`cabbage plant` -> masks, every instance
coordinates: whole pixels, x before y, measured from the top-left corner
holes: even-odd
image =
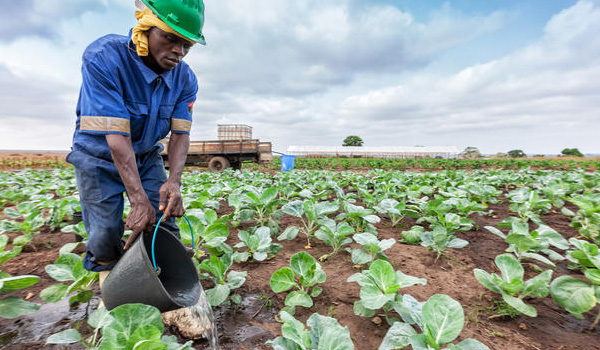
[[[164,336],[164,327],[160,311],[153,306],[142,304],[124,304],[117,307],[109,312],[102,306],[88,317],[88,323],[94,330],[93,334],[87,338],[83,338],[77,329],[68,329],[52,335],[46,340],[46,344],[69,344],[80,343],[88,350],[131,350],[144,349],[177,350],[191,350],[193,341],[189,341],[183,345],[178,344],[176,336]]]
[[[512,218],[512,220],[504,220],[510,223],[511,229],[508,236],[496,228],[489,226],[485,226],[486,229],[505,240],[509,245],[506,251],[514,254],[516,258],[520,261],[525,258],[533,259],[553,267],[557,266],[550,260],[564,260],[564,257],[550,248],[553,247],[564,250],[569,247],[568,241],[561,235],[549,226],[544,225],[540,225],[537,230],[529,231],[529,223],[517,218]]]
[[[89,239],[89,235],[86,230],[83,221],[81,221],[76,224],[68,225],[64,226],[61,230],[61,232],[66,233],[72,233],[79,237],[81,241],[81,243],[86,244]]]
[[[579,279],[569,276],[562,276],[555,279],[550,286],[550,293],[554,301],[578,319],[584,319],[583,313],[590,311],[599,303],[600,289],[600,270],[596,269],[586,271],[585,275],[588,280]],[[600,320],[600,311],[591,325],[589,329],[594,329]]]
[[[11,319],[30,314],[35,312],[40,308],[40,304],[26,301],[16,296],[8,296],[0,299],[0,317],[3,318]],[[38,282],[40,277],[31,275],[11,276],[5,272],[0,272],[0,295],[3,294],[26,288]]]
[[[285,267],[275,271],[271,277],[270,282],[271,289],[276,293],[284,292],[295,289],[286,296],[285,303],[286,307],[284,309],[292,315],[295,313],[295,306],[312,307],[313,303],[312,297],[316,297],[322,293],[322,287],[315,285],[325,282],[326,278],[326,274],[322,269],[319,263],[309,254],[303,251],[293,255],[290,259],[290,267]]]
[[[317,313],[312,314],[308,319],[306,325],[311,329],[307,329],[304,325],[287,312],[281,311],[279,316],[283,323],[281,330],[282,336],[266,342],[266,344],[271,346],[274,350],[354,350],[354,348],[348,328],[340,326],[336,319],[320,315]]]
[[[496,204],[500,202],[499,198],[503,192],[488,184],[475,182],[471,182],[464,185],[464,189],[468,192],[468,196],[472,199],[477,201],[486,207],[488,203]]]
[[[56,199],[50,199],[38,205],[38,208],[48,209],[48,215],[45,221],[45,224],[50,227],[51,230],[55,230],[62,227],[66,226],[65,219],[70,220],[72,217],[74,212],[81,209],[81,205],[77,196],[72,195],[68,196],[60,196],[64,198]]]
[[[203,211],[199,210],[190,211],[187,215],[190,224],[183,218],[178,219],[177,223],[180,229],[180,235],[182,243],[187,244],[192,244],[192,229],[194,240],[194,252],[197,257],[201,257],[204,253],[204,249],[208,250],[211,254],[220,255],[226,252],[230,252],[233,250],[225,243],[230,233],[227,223],[228,217],[218,217],[217,213],[211,209]]]
[[[424,228],[422,226],[414,225],[408,230],[402,231],[402,237],[401,242],[404,243],[411,245],[416,245],[421,243],[421,237],[424,232]]]
[[[353,238],[355,242],[362,246],[354,249],[347,248],[347,250],[351,252],[352,262],[357,265],[367,264],[377,259],[389,260],[383,252],[393,246],[397,241],[393,238],[385,239],[380,241],[377,236],[371,233],[365,232],[364,233],[354,234]]]
[[[449,232],[454,233],[458,231],[470,231],[473,227],[473,221],[467,218],[454,213],[446,212],[448,213],[439,214],[435,216],[425,216],[417,220],[417,223],[428,222],[430,223],[430,227],[442,226]]]
[[[368,270],[364,270],[360,273],[356,273],[348,278],[347,282],[357,282],[360,287],[360,299],[354,303],[354,311],[356,315],[367,317],[372,317],[381,309],[384,313],[386,319],[390,325],[398,319],[390,316],[390,312],[394,310],[399,313],[402,313],[402,295],[397,294],[400,289],[419,284],[426,285],[427,279],[410,276],[405,274],[400,271],[395,271],[389,262],[382,260],[377,260],[371,263]]]
[[[444,254],[446,254],[448,248],[462,248],[470,244],[466,240],[455,237],[452,231],[450,231],[444,226],[438,225],[433,227],[433,231],[426,231],[421,234],[421,245],[436,253],[435,263]]]
[[[369,232],[377,235],[377,230],[374,224],[379,223],[381,220],[379,216],[375,215],[376,211],[373,209],[367,208],[344,201],[341,206],[342,212],[335,217],[336,221],[345,221],[356,228],[357,232]]]
[[[16,208],[5,208],[4,213],[9,219],[0,220],[0,232],[6,231],[11,232],[20,232],[23,234],[13,240],[13,246],[22,246],[27,245],[45,224],[45,220],[41,211],[35,207],[34,203],[27,201],[29,202],[23,202],[17,205]]]
[[[329,246],[333,248],[332,252],[321,257],[318,259],[321,261],[325,260],[339,252],[344,245],[350,244],[353,240],[349,237],[356,232],[354,228],[345,222],[336,223],[335,220],[329,219],[324,219],[319,228],[315,233],[315,237],[322,241]]]
[[[600,269],[600,252],[598,247],[596,244],[586,241],[574,238],[570,238],[569,243],[575,248],[567,252],[567,258],[571,263],[571,267],[578,267],[584,270],[591,269]]]
[[[278,199],[278,191],[276,187],[269,187],[265,189],[261,189],[251,186],[246,186],[231,193],[228,199],[229,205],[236,208],[236,212],[235,219],[241,221],[256,220],[260,226],[268,226],[270,220],[275,220],[276,214],[280,206],[288,201],[283,199]]]
[[[46,302],[55,303],[69,296],[69,303],[72,304],[79,302],[85,303],[90,301],[94,294],[92,287],[98,280],[98,273],[89,271],[84,268],[82,263],[82,259],[79,255],[71,253],[62,253],[54,264],[45,266],[46,272],[55,280],[61,282],[71,282],[70,284],[62,283],[57,283],[46,288],[40,293],[40,297]]]
[[[592,310],[599,303],[600,289],[600,253],[597,245],[586,241],[571,238],[569,241],[576,249],[567,254],[569,260],[576,264],[584,270],[584,275],[587,280],[575,278],[570,276],[562,276],[554,280],[550,286],[550,292],[555,302],[577,318],[583,319],[583,313]],[[591,325],[589,329],[594,329],[600,320],[600,311]]]
[[[293,240],[301,230],[307,238],[307,246],[309,249],[311,245],[310,240],[323,220],[326,219],[328,214],[332,214],[338,210],[338,206],[332,203],[324,201],[320,202],[310,199],[308,199],[303,201],[297,200],[289,202],[282,206],[282,212],[284,213],[301,219],[303,226],[302,228],[295,226],[288,226],[278,238],[280,240]]]
[[[511,203],[509,207],[510,210],[517,213],[519,217],[525,220],[530,220],[539,225],[543,224],[539,217],[540,214],[548,213],[552,207],[552,201],[541,195],[539,191],[533,190],[527,187],[523,187],[510,192],[507,196]]]
[[[40,308],[40,304],[29,302],[22,299],[16,296],[8,296],[0,299],[0,317],[11,319],[32,313],[36,311]],[[0,295],[29,287],[39,281],[40,277],[31,275],[12,276],[0,270]],[[9,239],[7,235],[0,234],[0,265],[4,262],[18,255],[22,251],[20,246],[4,252]]]
[[[523,300],[527,297],[533,297],[542,298],[547,297],[550,291],[549,286],[552,275],[552,270],[547,270],[528,280],[524,280],[524,270],[520,262],[511,254],[502,254],[495,257],[495,263],[500,271],[500,276],[495,273],[490,274],[483,270],[479,269],[474,269],[474,274],[476,278],[483,286],[492,291],[501,295],[504,302],[517,311],[531,317],[537,317],[537,312],[533,306],[526,304]]]
[[[272,239],[270,233],[270,229],[267,227],[259,227],[252,233],[242,230],[238,232],[238,237],[241,241],[233,247],[239,249],[246,248],[246,251],[239,251],[234,253],[233,257],[236,262],[244,262],[251,258],[257,261],[262,261],[273,258],[274,255],[281,250],[282,246],[276,243],[272,243]]]
[[[226,253],[220,257],[212,256],[208,259],[203,260],[198,266],[200,271],[206,271],[198,273],[201,279],[209,279],[213,281],[215,285],[214,287],[206,290],[207,299],[212,307],[218,306],[223,303],[229,298],[233,303],[238,304],[243,300],[239,294],[231,294],[233,290],[239,288],[245,283],[247,275],[247,271],[228,271],[232,264],[232,258],[230,253]]]
[[[6,250],[7,245],[9,240],[8,236],[4,234],[0,234],[0,265],[6,261],[7,261],[17,256],[21,253],[22,249],[22,246],[14,245],[13,243],[13,248],[9,250]]]
[[[395,322],[389,329],[378,350],[406,349],[411,345],[413,350],[440,350],[445,344],[447,350],[490,350],[487,346],[477,340],[469,338],[455,344],[450,343],[460,335],[464,325],[464,312],[462,306],[458,302],[447,295],[437,294],[429,298],[426,302],[420,303],[411,297],[409,302],[404,304],[407,310],[407,319],[402,322]],[[416,325],[420,331],[419,333],[412,325]]]
[[[387,215],[390,219],[392,227],[397,226],[403,218],[407,215],[411,217],[415,217],[418,216],[418,209],[411,205],[407,206],[405,202],[398,202],[397,200],[389,198],[384,198],[375,208],[378,213]]]
[[[563,207],[563,214],[565,214],[572,217],[571,222],[571,226],[577,228],[581,235],[597,243],[600,243],[600,193],[586,193],[574,196],[567,200],[578,206],[579,210],[575,213]]]

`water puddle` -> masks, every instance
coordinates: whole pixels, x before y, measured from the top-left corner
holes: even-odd
[[[274,320],[277,313],[276,307],[272,307],[269,300],[262,295],[254,294],[248,294],[243,296],[241,305],[230,305],[221,307],[215,310],[215,318],[218,325],[221,336],[221,343],[224,349],[236,349],[236,347],[225,347],[226,344],[263,344],[266,339],[271,339],[274,337],[270,331],[268,325],[272,324],[280,325]]]
[[[67,298],[62,301],[55,303],[42,304],[39,310],[33,314],[19,318],[15,320],[5,320],[1,323],[0,340],[0,349],[12,345],[20,345],[44,343],[46,338],[53,334],[72,327],[71,325],[81,321],[85,322],[87,316],[88,304],[81,304],[70,307]],[[91,300],[94,306],[90,305],[89,309],[90,313],[98,302],[98,300]]]

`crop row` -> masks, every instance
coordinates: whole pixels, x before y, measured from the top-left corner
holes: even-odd
[[[414,170],[414,169],[433,170],[485,169],[525,169],[530,168],[550,170],[600,169],[600,161],[592,158],[570,159],[528,159],[524,158],[494,159],[447,159],[425,158],[389,159],[377,158],[312,158],[296,157],[294,168],[301,169],[326,170],[354,170],[377,169]],[[275,158],[271,168],[280,169],[280,159]],[[252,164],[247,164],[251,169],[260,167]]]

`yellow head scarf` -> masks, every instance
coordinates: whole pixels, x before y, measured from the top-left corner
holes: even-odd
[[[135,14],[138,21],[137,25],[132,29],[132,42],[136,45],[136,49],[139,56],[147,56],[149,52],[148,49],[148,36],[146,31],[153,27],[157,27],[166,32],[174,34],[188,41],[194,43],[177,32],[170,27],[158,17],[149,9],[146,9],[142,11],[136,11]]]

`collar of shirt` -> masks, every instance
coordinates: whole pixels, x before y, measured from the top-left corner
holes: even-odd
[[[159,77],[163,78],[162,79],[170,90],[173,82],[174,70],[166,71],[161,74],[157,74],[151,69],[147,66],[144,63],[137,53],[136,48],[132,41],[130,40],[128,44],[130,49],[130,54],[144,77],[144,78],[148,84],[151,84]],[[131,38],[132,31],[130,28],[129,34],[129,38]]]

